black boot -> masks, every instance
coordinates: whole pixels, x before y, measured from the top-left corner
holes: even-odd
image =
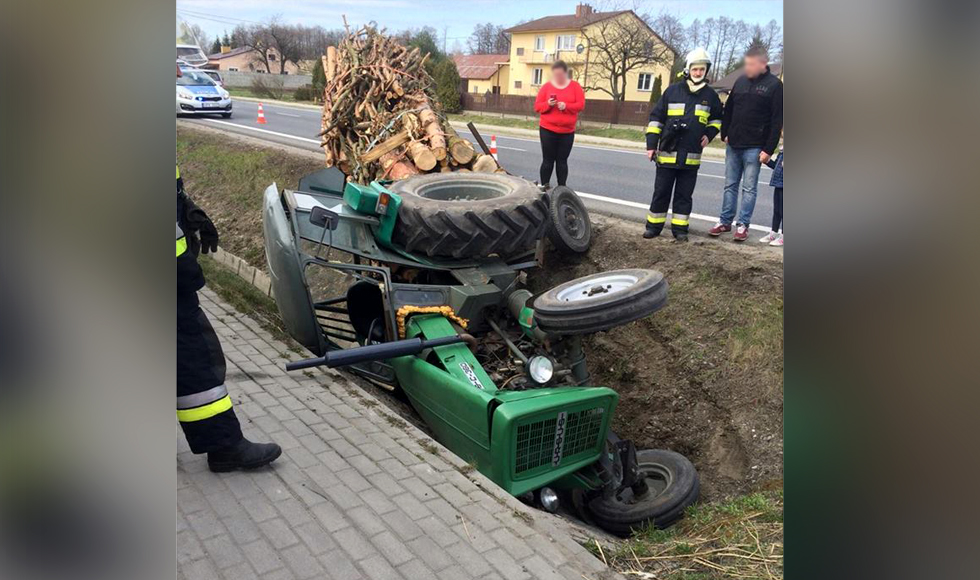
[[[688,232],[681,230],[675,230],[673,233],[676,242],[688,242]]]
[[[662,228],[657,228],[647,225],[643,234],[643,238],[648,239],[657,237],[661,234]]]
[[[211,472],[227,472],[239,469],[250,469],[259,467],[269,464],[281,455],[281,447],[274,443],[254,443],[243,438],[238,443],[225,450],[208,452],[208,464]]]

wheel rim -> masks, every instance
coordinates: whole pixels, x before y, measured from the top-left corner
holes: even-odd
[[[581,215],[573,204],[563,200],[559,205],[559,215],[564,226],[565,231],[575,239],[581,239],[585,232],[584,221]]]
[[[608,296],[614,293],[624,291],[636,285],[639,279],[636,275],[620,273],[601,275],[588,278],[557,292],[555,297],[562,302],[581,302]]]
[[[427,199],[462,202],[487,200],[502,197],[509,194],[512,190],[511,184],[501,183],[485,180],[450,178],[451,179],[438,180],[421,185],[417,188],[417,195]]]
[[[633,488],[625,488],[616,499],[620,502],[626,504],[634,504],[653,500],[662,495],[673,485],[673,473],[663,465],[652,463],[638,464],[638,479],[646,482],[646,489],[641,495],[636,495]]]

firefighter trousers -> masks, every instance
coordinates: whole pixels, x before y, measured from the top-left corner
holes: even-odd
[[[200,306],[196,292],[177,294],[177,417],[193,453],[205,453],[229,447],[240,441],[243,436],[225,384],[226,363],[217,335]]]
[[[671,230],[675,237],[682,232],[687,235],[689,227],[689,221],[693,203],[693,194],[696,184],[698,169],[694,168],[679,168],[657,165],[654,192],[647,219],[646,228],[651,231],[661,232],[667,220],[667,213],[673,197],[673,213],[671,221]]]

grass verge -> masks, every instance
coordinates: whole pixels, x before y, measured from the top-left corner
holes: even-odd
[[[685,518],[668,530],[659,530],[652,527],[640,531],[629,539],[617,545],[603,544],[596,539],[584,544],[595,556],[629,577],[665,580],[715,580],[735,578],[756,578],[770,580],[783,577],[783,493],[779,490],[748,494],[720,503],[699,505],[689,508]]]
[[[266,95],[257,93],[250,88],[234,87],[224,87],[233,97],[236,96],[262,99],[263,98],[268,98]],[[284,90],[282,98],[276,100],[314,104],[310,101],[299,101],[295,99],[293,90]]]

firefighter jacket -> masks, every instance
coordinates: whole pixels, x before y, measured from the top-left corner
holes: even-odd
[[[702,149],[701,138],[706,135],[710,141],[721,131],[723,106],[715,91],[707,85],[695,92],[691,92],[685,80],[668,87],[650,113],[646,132],[647,150],[657,150],[657,163],[666,167],[696,169],[700,166]]]
[[[204,286],[205,282],[203,273],[197,261],[197,243],[192,226],[188,223],[187,216],[196,206],[183,190],[183,184],[178,167],[176,171],[177,180],[176,231],[177,290],[178,297],[195,292]]]

